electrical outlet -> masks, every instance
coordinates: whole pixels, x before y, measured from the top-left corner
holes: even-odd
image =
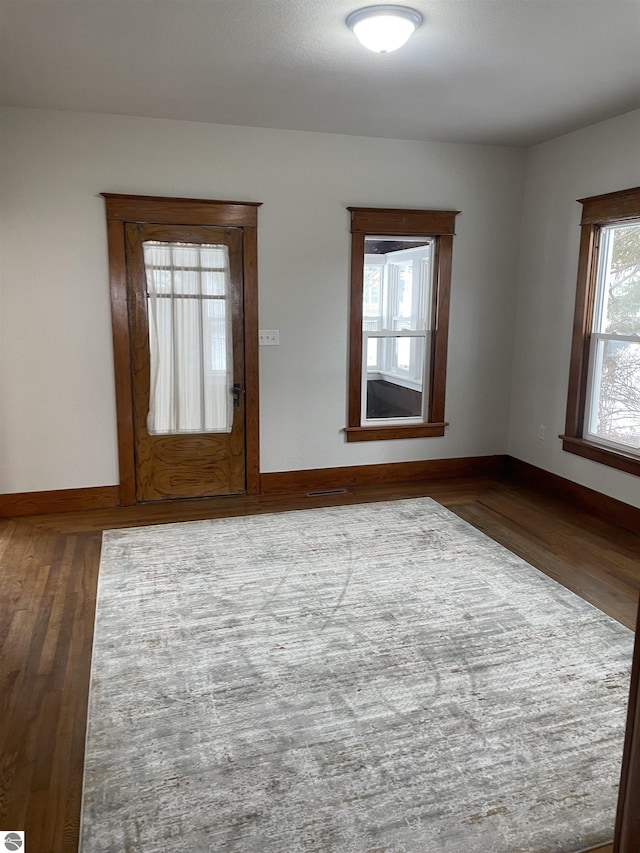
[[[539,440],[544,441],[545,440],[546,426],[544,425],[539,425],[538,431],[538,435],[537,436]]]
[[[259,346],[275,346],[279,345],[279,330],[259,330]]]

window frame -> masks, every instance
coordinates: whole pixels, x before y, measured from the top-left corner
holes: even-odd
[[[561,437],[563,450],[636,476],[640,476],[640,458],[619,448],[585,437],[586,409],[590,392],[589,377],[589,367],[592,331],[596,300],[600,237],[603,228],[614,225],[622,225],[640,218],[640,187],[637,187],[577,200],[582,206],[581,233],[568,391],[565,430]]]
[[[348,421],[345,431],[347,442],[442,436],[448,424],[444,419],[452,253],[455,219],[459,212],[454,210],[433,210],[348,207],[351,218],[351,273],[349,342]],[[418,423],[413,420],[406,424],[395,421],[389,424],[362,425],[363,354],[363,290],[365,247],[365,238],[369,235],[427,237],[433,239],[433,278],[431,307],[432,328],[430,346],[428,396],[425,408],[425,419]]]

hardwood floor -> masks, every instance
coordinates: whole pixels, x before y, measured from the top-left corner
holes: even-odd
[[[429,495],[491,537],[629,627],[634,627],[640,580],[640,536],[578,512],[548,496],[499,480],[479,478],[350,489],[347,494],[306,497],[302,495],[235,497],[0,520],[1,609],[0,644],[2,659],[0,674],[0,828],[25,829],[29,853],[75,853],[78,843],[85,728],[96,588],[102,530],[112,528]]]

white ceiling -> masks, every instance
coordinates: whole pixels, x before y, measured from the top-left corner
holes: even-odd
[[[423,12],[425,22],[403,49],[385,56],[366,52],[343,22],[349,12],[368,3],[349,0],[0,0],[0,98],[5,105],[101,112],[252,126],[321,131],[394,138],[529,145],[640,106],[640,0],[403,0]]]

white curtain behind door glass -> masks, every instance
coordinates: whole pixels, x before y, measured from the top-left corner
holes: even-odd
[[[180,243],[165,243],[145,241],[143,247],[146,275],[150,354],[150,396],[147,426],[149,434],[231,432],[233,413],[232,336],[228,247],[224,245]]]

